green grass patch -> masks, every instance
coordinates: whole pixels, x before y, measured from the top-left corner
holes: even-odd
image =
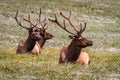
[[[101,80],[120,79],[120,68],[119,70],[120,62],[120,58],[119,60],[120,54],[120,21],[120,1],[118,0],[10,0],[1,0],[0,3],[0,79],[5,80],[59,80]],[[58,16],[60,11],[64,12],[67,16],[69,14],[69,10],[72,10],[72,19],[75,23],[77,22],[77,18],[79,18],[82,23],[87,21],[87,27],[83,35],[84,36],[93,41],[93,45],[94,46],[83,49],[83,51],[86,51],[91,57],[91,62],[90,66],[86,67],[82,65],[74,64],[69,64],[59,65],[58,63],[60,51],[60,49],[64,46],[69,44],[71,40],[68,36],[69,34],[67,33],[56,25],[50,22],[49,23],[49,27],[47,31],[53,34],[54,38],[46,42],[43,48],[43,50],[42,54],[38,56],[26,54],[22,55],[15,54],[16,52],[17,45],[20,39],[25,38],[27,38],[28,33],[27,32],[27,31],[18,26],[14,19],[9,15],[11,14],[15,14],[16,10],[19,10],[19,18],[26,17],[30,12],[32,21],[34,22],[37,16],[37,12],[41,7],[42,11],[42,16],[47,16],[45,17],[54,18],[53,13],[56,13]],[[68,23],[66,24],[67,28],[72,30],[72,29]],[[63,18],[59,16],[59,20],[62,22]],[[24,24],[29,27],[29,24],[25,23]]]
[[[44,50],[42,54],[38,56],[37,56],[30,54],[22,54],[24,55],[16,54],[8,54],[0,53],[0,78],[5,80],[10,79],[17,79],[30,80],[35,79],[42,80],[40,79],[47,80],[55,80],[53,79],[62,80],[60,79],[71,80],[75,79],[80,80],[78,79],[90,80],[101,79],[99,80],[106,78],[104,79],[108,79],[112,78],[115,79],[119,79],[120,69],[119,70],[120,62],[120,54],[115,54],[105,53],[101,55],[100,53],[92,53],[88,54],[91,56],[91,63],[89,66],[85,67],[84,65],[74,64],[64,64],[62,65],[58,64],[59,56],[60,51],[55,49],[47,49],[49,50]],[[11,51],[10,53],[12,53]],[[111,76],[112,75],[114,76]]]

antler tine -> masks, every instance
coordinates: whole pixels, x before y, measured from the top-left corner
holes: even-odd
[[[39,24],[42,26],[43,30],[45,26],[46,27],[48,20],[46,18],[41,22],[40,20]]]
[[[57,25],[67,32],[73,35],[77,35],[74,33],[73,33],[66,29],[65,20],[63,20],[63,25],[60,24],[57,18],[56,14],[54,14],[55,18],[54,20],[52,19],[48,19],[52,22],[58,23],[57,24]]]
[[[48,21],[49,20],[45,17],[43,21],[42,20],[42,24],[41,24],[43,28],[47,25]]]
[[[78,26],[80,25],[80,20],[78,19],[77,27]]]
[[[16,14],[15,16],[11,15],[16,21],[18,24],[20,26],[28,30],[30,29],[28,28],[27,27],[22,25],[21,23],[21,19],[19,22],[18,20],[17,16],[18,18],[18,11],[17,9]]]
[[[30,13],[28,16],[28,19],[24,18],[22,19],[28,22],[29,23],[31,23],[29,24],[33,26],[37,25],[32,23],[30,17]]]
[[[82,24],[80,22],[80,29],[78,33],[78,35],[82,33]]]
[[[48,25],[47,25],[49,21],[48,22],[48,18],[44,18],[46,19],[42,22],[44,22],[44,27],[43,25],[44,29],[46,29],[48,28]]]
[[[86,28],[86,21],[84,24],[84,28],[82,28],[82,24],[80,24],[80,28],[81,26],[79,33],[80,35]]]
[[[47,26],[47,22],[49,21],[45,17],[43,21],[41,20],[41,13],[43,13],[41,12],[41,7],[38,14],[39,15],[39,18],[37,20],[43,29],[47,29],[48,26]],[[46,26],[47,26],[47,27]],[[45,27],[46,27],[46,28]]]
[[[41,25],[44,30],[47,25],[47,23],[43,23],[45,24],[41,24]]]
[[[40,8],[38,14],[37,12],[38,15],[38,19],[37,17],[38,24],[42,25],[41,20],[41,8]]]
[[[70,9],[70,14],[68,18],[71,19],[71,15],[72,13]]]
[[[74,25],[71,20],[71,16],[72,12],[70,10],[70,13],[68,17],[66,16],[61,12],[60,11],[60,15],[66,19],[67,21],[68,19],[68,21],[73,28],[77,33],[79,32],[77,26],[78,28],[78,25]],[[78,22],[79,24],[79,19]]]
[[[41,7],[38,14],[39,16],[39,17],[38,21],[41,22]]]
[[[47,30],[48,26],[46,25],[42,28],[45,30]]]
[[[86,21],[84,24],[84,29],[83,27],[82,32],[85,31],[86,27]]]
[[[43,23],[45,23],[47,21],[46,16],[42,22]]]
[[[54,14],[55,19],[54,20],[49,18],[48,19],[49,21],[57,23],[56,22],[58,21],[57,18],[56,14]]]

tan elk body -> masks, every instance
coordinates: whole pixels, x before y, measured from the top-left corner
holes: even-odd
[[[40,8],[39,14],[39,18],[37,18],[37,23],[35,24],[32,23],[30,19],[30,15],[29,14],[28,19],[24,18],[22,19],[25,21],[29,23],[30,23],[30,27],[29,28],[21,24],[21,20],[20,22],[17,17],[18,17],[18,11],[17,11],[15,16],[12,16],[16,21],[18,24],[20,26],[24,28],[28,31],[28,35],[29,34],[27,39],[21,39],[19,43],[17,48],[16,53],[30,53],[28,52],[35,54],[41,54],[42,48],[44,44],[46,41],[47,40],[52,38],[53,36],[53,35],[47,32],[46,31],[47,27],[48,28],[47,24],[48,20],[47,21],[46,17],[44,21],[41,20],[41,10]]]
[[[75,31],[77,33],[72,32],[67,29],[66,28],[66,23],[64,19],[63,24],[63,26],[58,20],[56,14],[54,14],[55,18],[55,20],[51,19],[48,19],[51,21],[55,23],[61,28],[67,32],[71,34],[71,35],[68,36],[72,39],[72,40],[70,44],[67,46],[62,48],[61,51],[59,61],[60,65],[62,63],[78,63],[88,65],[90,63],[90,59],[89,55],[85,52],[81,52],[82,48],[84,48],[88,46],[92,46],[93,44],[94,43],[90,40],[88,40],[81,35],[83,31],[84,31],[86,27],[86,23],[85,22],[84,27],[83,29],[82,25],[78,19],[78,24],[76,25],[75,26],[71,20],[71,12],[70,10],[70,15],[68,17],[66,16],[61,12],[60,11],[60,15],[68,21]],[[80,30],[78,30],[78,26],[81,26]]]

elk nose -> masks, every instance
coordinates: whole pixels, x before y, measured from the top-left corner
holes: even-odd
[[[93,45],[93,41],[89,41],[89,45],[92,46]]]
[[[50,35],[50,39],[54,37],[53,35]]]
[[[86,43],[88,46],[92,46],[93,44],[93,42],[91,41],[86,41]]]

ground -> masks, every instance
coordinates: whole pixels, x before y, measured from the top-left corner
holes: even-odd
[[[5,80],[64,80],[116,80],[120,80],[120,46],[120,1],[118,0],[10,0],[1,0],[0,3],[0,79]],[[86,51],[91,57],[91,63],[88,67],[82,66],[84,65],[73,64],[69,64],[59,65],[58,62],[59,58],[60,50],[64,45],[68,45],[69,44],[71,40],[68,36],[68,35],[70,35],[53,23],[49,22],[49,27],[47,31],[53,34],[54,38],[46,42],[45,47],[44,45],[42,55],[37,56],[25,54],[26,55],[19,55],[15,54],[15,51],[18,43],[20,39],[25,38],[26,38],[28,34],[26,30],[17,25],[15,21],[10,15],[14,15],[17,10],[19,10],[19,18],[26,17],[30,12],[32,21],[35,22],[35,20],[38,15],[37,14],[37,10],[38,12],[40,7],[41,8],[43,17],[45,16],[50,18],[54,18],[53,13],[56,13],[59,17],[59,19],[62,23],[63,18],[59,16],[59,13],[61,11],[67,15],[68,15],[70,10],[72,11],[72,20],[76,23],[77,23],[77,19],[80,19],[81,23],[85,22],[87,23],[87,27],[84,33],[83,34],[84,37],[86,37],[94,42],[93,46],[83,49],[83,51]],[[67,24],[67,28],[71,30],[73,30],[72,29],[68,23]],[[29,24],[23,22],[23,25],[24,24],[29,27]]]

